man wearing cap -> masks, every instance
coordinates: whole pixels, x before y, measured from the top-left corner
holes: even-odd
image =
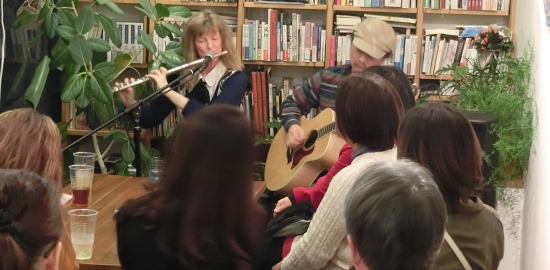
[[[302,145],[305,139],[305,133],[303,129],[300,125],[300,116],[306,114],[313,108],[318,108],[322,109],[329,108],[334,109],[337,86],[341,79],[352,73],[361,72],[368,67],[383,64],[386,57],[390,56],[396,45],[396,36],[394,30],[390,25],[383,21],[375,19],[365,19],[354,28],[354,37],[350,52],[351,64],[326,68],[312,75],[309,80],[300,86],[295,87],[292,95],[288,96],[283,102],[282,109],[282,119],[284,127],[287,131],[286,138],[286,142],[287,146],[294,149]]]

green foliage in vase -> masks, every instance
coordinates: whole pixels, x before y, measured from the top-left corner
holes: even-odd
[[[51,64],[39,74],[35,73],[40,81],[33,84],[40,86],[33,92],[39,96],[25,98],[32,101],[38,100],[47,77],[43,75],[53,69],[60,70],[61,101],[68,103],[75,100],[77,115],[85,111],[87,123],[93,129],[115,116],[123,107],[119,99],[113,95],[111,85],[127,69],[135,71],[135,77],[142,77],[138,70],[131,66],[132,58],[131,54],[119,54],[114,61],[107,61],[107,53],[112,50],[110,44],[102,39],[88,35],[94,27],[100,28],[118,48],[123,44],[115,20],[103,12],[96,11],[95,7],[100,6],[117,16],[125,16],[124,11],[116,4],[109,0],[96,0],[81,6],[78,0],[45,0],[39,9],[25,9],[20,12],[14,23],[15,27],[31,23],[39,24],[39,36],[43,35],[54,43],[49,54],[51,58]],[[160,38],[182,36],[182,30],[175,26],[162,23],[164,18],[170,16],[188,17],[192,15],[188,8],[181,6],[173,6],[167,7],[161,4],[152,5],[148,0],[140,0],[136,8],[154,23],[154,30]],[[141,31],[139,40],[154,57],[149,63],[149,70],[165,66],[169,68],[185,64],[180,42],[170,42],[164,51],[159,51],[147,32]],[[122,143],[123,164],[119,164],[121,174],[127,174],[127,164],[133,161],[135,156],[133,142],[126,130],[125,119],[114,124],[113,129],[105,139]],[[136,98],[143,97],[153,90],[142,85],[136,88]],[[149,153],[142,144],[140,156],[142,164],[146,164],[153,153]],[[67,123],[63,123],[61,133],[66,134]],[[49,60],[48,56],[43,57]]]
[[[500,52],[502,55],[490,55],[488,61],[471,61],[471,68],[463,67],[447,67],[439,72],[452,71],[453,79],[445,86],[456,90],[459,95],[457,99],[450,101],[462,110],[490,112],[497,117],[497,121],[490,131],[497,137],[493,153],[485,153],[489,155],[497,155],[498,164],[494,169],[494,173],[490,182],[497,186],[504,181],[523,179],[527,173],[535,125],[533,118],[534,102],[532,95],[532,89],[533,83],[531,75],[532,62],[534,57],[531,44],[522,57],[514,58],[508,53]]]

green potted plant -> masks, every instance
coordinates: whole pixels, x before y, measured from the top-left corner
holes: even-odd
[[[122,104],[112,92],[112,81],[120,80],[119,76],[126,70],[135,71],[135,77],[143,77],[141,73],[131,66],[132,58],[131,54],[119,54],[114,61],[107,61],[107,54],[111,49],[110,44],[103,39],[87,35],[95,27],[100,27],[117,47],[121,47],[121,35],[117,30],[116,21],[104,13],[94,10],[93,6],[102,6],[114,14],[124,17],[124,12],[111,0],[96,0],[82,7],[78,0],[44,0],[41,6],[34,8],[25,7],[17,16],[14,28],[29,23],[39,24],[39,34],[56,43],[43,58],[34,73],[33,82],[26,92],[25,98],[36,107],[50,70],[57,69],[62,73],[59,79],[62,102],[75,102],[78,114],[85,111],[87,122],[92,129],[107,121],[123,108]],[[111,141],[109,145],[103,152],[99,149],[97,137],[93,136],[94,146],[102,172],[106,173],[103,159],[113,143],[118,142],[122,144],[122,160],[115,166],[118,174],[128,174],[128,166],[137,155],[141,158],[142,164],[146,164],[152,154],[142,145],[139,154],[134,153],[134,146],[123,120],[112,125],[111,132],[104,138]],[[191,17],[190,10],[182,6],[173,6],[167,7],[161,4],[152,5],[148,0],[140,0],[136,8],[154,23],[154,31],[160,38],[169,37],[172,41],[175,36],[182,36],[182,30],[173,25],[162,23],[164,18],[170,16]],[[162,65],[171,68],[185,63],[180,42],[170,42],[164,51],[159,51],[148,33],[141,31],[139,41],[155,58],[147,63],[149,70],[158,68]],[[136,98],[144,97],[153,90],[142,85],[136,88]],[[67,123],[59,123],[62,133],[66,136]]]
[[[469,59],[468,66],[449,66],[439,71],[440,73],[452,71],[452,80],[448,81],[444,88],[454,90],[457,95],[451,102],[462,110],[488,112],[495,115],[497,119],[490,131],[496,138],[493,153],[486,153],[487,156],[496,155],[497,165],[493,168],[494,172],[489,182],[494,186],[499,187],[507,181],[523,180],[527,172],[534,131],[533,111],[534,103],[532,95],[532,85],[531,70],[533,57],[532,48],[527,50],[522,57],[515,57],[511,54],[513,47],[510,37],[503,37],[504,33],[494,26],[488,26],[479,36],[474,39],[474,45],[479,55],[490,53],[481,58]]]

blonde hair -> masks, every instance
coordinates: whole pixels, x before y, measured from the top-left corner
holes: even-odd
[[[184,37],[182,44],[184,54],[188,63],[200,58],[196,50],[194,42],[196,38],[206,33],[219,30],[222,41],[222,49],[227,51],[227,54],[220,57],[220,59],[226,67],[232,70],[242,70],[242,65],[241,60],[237,54],[235,46],[232,41],[232,32],[227,25],[223,18],[210,10],[205,10],[195,14],[188,20],[183,29]],[[198,78],[186,84],[189,91],[195,85]]]
[[[15,169],[25,169],[36,173],[52,180],[60,187],[63,173],[62,164],[61,137],[58,129],[56,125],[50,118],[31,109],[25,108],[8,111],[0,114],[0,154],[0,168]]]

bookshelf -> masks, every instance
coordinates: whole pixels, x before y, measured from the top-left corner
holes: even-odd
[[[339,5],[339,0],[318,1],[323,4],[283,4],[279,2],[269,3],[260,3],[238,0],[231,2],[195,1],[150,0],[153,5],[158,3],[170,6],[182,5],[187,7],[192,11],[199,11],[207,8],[221,14],[229,14],[237,17],[236,49],[245,66],[254,66],[271,68],[273,72],[278,71],[286,77],[290,74],[296,84],[301,82],[301,78],[308,77],[318,70],[331,66],[328,56],[331,54],[331,46],[329,37],[334,33],[336,15],[357,15],[363,17],[363,14],[371,14],[389,16],[398,16],[416,19],[415,27],[411,34],[417,36],[418,40],[414,65],[414,75],[409,76],[410,80],[418,85],[428,81],[442,81],[451,79],[451,75],[443,75],[435,76],[422,73],[422,65],[424,34],[424,29],[437,28],[453,28],[457,25],[469,24],[486,25],[493,23],[507,26],[513,31],[515,23],[515,10],[518,0],[510,0],[509,11],[497,10],[493,11],[471,10],[462,10],[447,8],[434,9],[422,6],[429,0],[417,0],[416,4],[409,7],[363,7],[346,5],[349,1]],[[325,60],[311,61],[305,61],[301,59],[290,61],[283,61],[279,59],[275,61],[246,59],[243,53],[243,28],[247,19],[267,20],[267,13],[270,9],[279,11],[286,14],[297,13],[303,13],[305,21],[310,20],[317,25],[322,25],[325,32],[325,46],[321,54]],[[114,2],[122,6],[125,12],[129,15],[124,18],[116,18],[120,21],[126,21],[139,22],[143,21],[146,31],[151,32],[153,23],[133,8],[139,4],[139,0],[114,0]],[[66,121],[70,119],[67,105],[63,104],[62,121]],[[83,131],[73,129],[69,131],[69,135],[81,136]],[[19,59],[6,59],[6,64],[13,64],[20,63]],[[133,64],[133,68],[147,69],[147,64]],[[90,0],[79,0],[84,5],[93,5],[94,1]],[[146,55],[146,62],[150,60],[151,55]],[[472,2],[481,0],[468,0],[462,2]]]

